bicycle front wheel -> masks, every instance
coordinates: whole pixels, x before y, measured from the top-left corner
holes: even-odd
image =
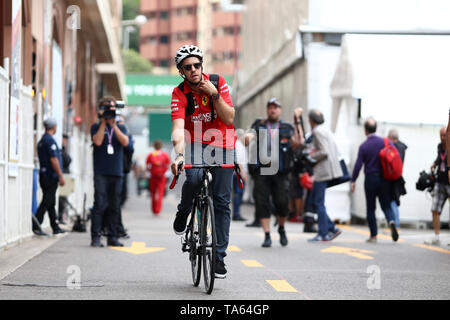
[[[199,247],[200,241],[200,212],[199,208],[196,203],[193,208],[192,215],[189,228],[190,229],[190,233],[188,238],[190,250],[189,251],[189,258],[191,263],[191,267],[193,284],[196,288],[199,285],[201,277],[201,267],[202,257],[200,253],[201,248]]]
[[[205,202],[202,207],[201,241],[202,254],[203,266],[204,282],[206,293],[209,294],[213,291],[215,275],[216,246],[216,234],[214,212],[211,198],[208,196]]]

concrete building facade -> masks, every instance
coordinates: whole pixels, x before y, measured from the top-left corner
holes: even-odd
[[[71,177],[75,183],[69,200],[80,214],[85,193],[88,205],[93,198],[92,159],[91,150],[90,125],[97,120],[96,105],[100,96],[108,94],[123,99],[124,74],[120,51],[120,25],[122,10],[122,0],[71,1],[59,0],[5,0],[0,3],[0,106],[2,115],[0,137],[0,248],[17,243],[32,235],[31,216],[42,196],[38,183],[38,171],[37,144],[44,132],[42,121],[49,116],[56,118],[58,125],[55,139],[61,148],[63,132],[69,136],[68,151],[72,158]],[[47,216],[43,226],[48,226]]]
[[[241,49],[240,33],[241,13],[236,11],[222,11],[221,0],[142,0],[140,9],[141,13],[147,17],[147,23],[140,28],[140,54],[155,66],[157,72],[177,72],[173,62],[173,58],[178,48],[186,44],[198,45],[205,54],[205,70],[226,75],[232,75],[239,66],[239,57]]]
[[[446,125],[448,108],[441,105],[449,99],[425,100],[422,96],[435,96],[437,88],[448,81],[445,76],[450,70],[446,59],[442,59],[442,50],[447,50],[448,37],[438,41],[435,37],[450,35],[450,26],[445,14],[450,7],[448,1],[436,0],[431,2],[401,0],[397,2],[382,0],[377,2],[356,0],[335,1],[331,0],[284,0],[280,6],[269,0],[246,0],[242,20],[242,55],[240,72],[233,83],[233,100],[237,108],[237,126],[246,130],[257,117],[266,117],[266,102],[271,97],[277,97],[283,105],[282,119],[292,121],[293,108],[302,107],[305,112],[315,107],[324,113],[326,124],[333,131],[341,154],[351,172],[355,163],[359,145],[365,140],[363,125],[364,119],[370,115],[379,121],[378,134],[385,137],[389,129],[398,128],[400,139],[410,146],[407,151],[404,172],[407,194],[401,198],[400,222],[431,222],[431,201],[429,196],[414,189],[420,171],[428,169],[436,156],[437,134],[441,125]],[[353,218],[365,221],[366,214],[364,190],[364,174],[361,170],[355,193],[351,193],[348,183],[327,190],[326,202],[331,218],[347,221]],[[392,43],[408,43],[407,38],[412,35],[420,36],[415,40],[416,48],[409,51]],[[413,116],[411,103],[414,96],[424,103]],[[419,116],[424,107],[433,110],[433,116]],[[383,43],[378,40],[382,35],[398,36],[399,42],[394,37]],[[442,221],[447,221],[449,216],[448,204],[443,211]],[[370,44],[371,52],[369,57],[361,39]],[[378,206],[377,213],[378,221],[383,221],[383,214]],[[439,89],[439,97],[445,97],[446,90]],[[412,78],[415,87],[405,87],[403,83],[411,83]],[[361,35],[361,37],[348,37],[347,45],[344,40],[347,35]],[[377,72],[376,82],[371,75],[378,69],[384,72]],[[397,79],[397,85],[389,82],[391,77]],[[438,65],[428,69],[431,60]],[[385,82],[391,83],[391,88],[382,87]],[[393,110],[402,116],[392,118]],[[394,46],[398,52],[388,51]],[[416,52],[424,53],[418,59]],[[306,122],[306,132],[311,130]],[[405,60],[414,62],[406,65]],[[395,93],[395,105],[392,98]]]

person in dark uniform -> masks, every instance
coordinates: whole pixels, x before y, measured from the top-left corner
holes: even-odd
[[[108,235],[107,246],[124,246],[118,240],[118,229],[120,213],[120,206],[123,178],[123,148],[128,146],[129,142],[126,127],[116,123],[116,100],[112,97],[106,97],[100,100],[98,113],[100,121],[91,126],[91,135],[93,143],[94,185],[94,205],[91,216],[91,246],[96,247],[101,247],[105,246],[101,243],[102,227],[105,214],[108,222]]]
[[[245,145],[248,145],[253,138],[257,138],[256,153],[257,172],[255,174],[255,182],[254,193],[256,210],[265,234],[265,238],[262,247],[271,247],[270,224],[271,209],[270,198],[272,198],[276,213],[278,228],[278,232],[280,236],[280,244],[285,247],[288,243],[285,228],[285,224],[288,214],[288,175],[292,168],[292,148],[296,149],[299,145],[293,144],[293,138],[295,134],[294,127],[290,124],[280,120],[281,114],[281,104],[276,98],[272,98],[267,103],[267,119],[261,120],[252,127],[256,132],[247,134],[245,140]],[[250,155],[249,163],[254,161],[255,155]],[[263,155],[266,155],[268,159],[263,159]],[[278,141],[275,139],[278,135]]]
[[[60,228],[57,222],[57,216],[55,207],[56,203],[56,193],[58,186],[58,182],[62,187],[65,183],[62,171],[62,161],[60,149],[53,137],[57,129],[57,124],[55,118],[49,118],[44,121],[45,133],[38,143],[38,154],[40,166],[39,175],[39,182],[43,192],[43,197],[35,216],[40,225],[44,218],[44,214],[48,211],[51,226],[54,235],[64,233],[66,232]],[[34,225],[33,228],[33,232],[38,235],[46,235],[38,226]]]
[[[72,159],[68,152],[67,151],[67,145],[69,136],[67,134],[63,134],[62,146],[61,150],[62,166],[63,174],[69,174],[70,172],[70,166]],[[58,222],[61,224],[65,224],[64,218],[66,214],[68,206],[68,201],[69,203],[67,196],[61,196],[60,194],[58,204],[59,202],[58,213]]]

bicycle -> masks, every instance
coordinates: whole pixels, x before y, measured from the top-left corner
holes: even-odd
[[[215,220],[213,204],[211,194],[211,189],[212,175],[210,171],[214,168],[223,168],[234,169],[238,177],[239,187],[244,187],[238,164],[193,165],[185,164],[184,169],[192,169],[194,168],[203,169],[203,173],[200,190],[194,198],[193,209],[192,209],[186,231],[182,238],[182,252],[188,252],[191,265],[192,278],[195,288],[200,284],[202,265],[203,263],[203,274],[205,290],[207,294],[211,294],[214,286],[215,272],[216,248],[216,239]],[[183,163],[178,164],[178,173],[174,178],[169,188],[173,189],[178,180]]]

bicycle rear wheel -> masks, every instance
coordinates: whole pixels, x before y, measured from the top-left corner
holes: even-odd
[[[214,212],[211,198],[208,196],[205,202],[202,207],[201,241],[202,252],[203,266],[204,282],[206,293],[209,294],[213,291],[215,275],[216,246],[216,236],[215,223]]]
[[[193,209],[191,214],[192,216],[190,222],[190,232],[188,240],[190,249],[189,252],[189,258],[191,263],[191,267],[193,284],[196,288],[199,285],[201,277],[201,263],[202,261],[200,251],[201,249],[199,245],[200,235],[200,212],[197,204],[194,204]]]

